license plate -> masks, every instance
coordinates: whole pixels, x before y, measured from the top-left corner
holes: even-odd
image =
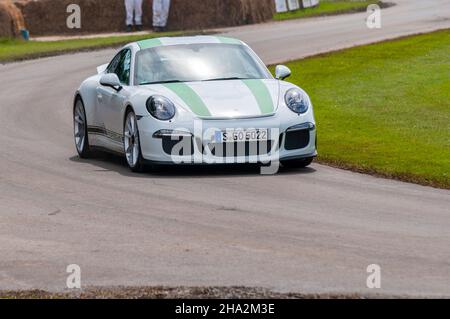
[[[268,141],[268,129],[248,129],[246,130],[235,130],[217,131],[215,135],[215,141],[218,143],[235,142],[258,141]]]

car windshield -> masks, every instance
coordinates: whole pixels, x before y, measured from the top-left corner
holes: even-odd
[[[139,85],[175,82],[212,81],[219,80],[246,79],[269,79],[271,76],[267,69],[249,48],[243,45],[229,44],[190,44],[187,45],[160,46],[139,51],[136,56],[135,69],[135,83]]]

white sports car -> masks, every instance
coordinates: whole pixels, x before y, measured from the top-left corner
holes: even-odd
[[[272,76],[258,56],[244,43],[236,39],[212,36],[197,36],[150,39],[125,45],[108,64],[98,67],[98,74],[85,80],[75,94],[73,115],[75,142],[80,157],[85,158],[98,148],[124,155],[131,171],[141,171],[146,164],[181,164],[254,163],[281,162],[284,166],[307,167],[316,155],[316,128],[312,105],[309,96],[300,88],[283,80],[292,74],[288,68],[281,65],[276,67],[276,79]]]

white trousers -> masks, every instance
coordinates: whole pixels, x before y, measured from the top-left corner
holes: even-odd
[[[156,27],[166,27],[168,19],[170,7],[170,0],[153,0],[153,26]]]
[[[134,25],[132,24],[138,25],[142,25],[142,0],[125,0],[126,16],[126,25]],[[136,23],[133,23],[133,16],[134,18],[134,22]]]

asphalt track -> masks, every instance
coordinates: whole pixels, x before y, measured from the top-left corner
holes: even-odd
[[[67,264],[79,264],[82,269],[82,284],[97,286],[133,285],[206,286],[256,286],[294,292],[347,292],[439,296],[450,296],[450,191],[372,177],[319,165],[303,170],[283,171],[273,176],[260,176],[256,170],[246,168],[177,170],[173,169],[141,175],[132,174],[116,157],[105,156],[92,160],[80,160],[76,155],[72,135],[71,100],[74,91],[82,79],[95,72],[95,67],[109,60],[114,51],[105,50],[3,65],[0,69],[0,289],[37,289],[61,290],[65,288]],[[399,1],[396,6],[383,11],[383,29],[370,31],[365,25],[365,13],[299,21],[292,21],[224,30],[230,34],[247,41],[268,64],[350,46],[421,32],[450,27],[450,0]],[[366,288],[366,266],[379,263],[382,270],[382,288],[375,291]]]

